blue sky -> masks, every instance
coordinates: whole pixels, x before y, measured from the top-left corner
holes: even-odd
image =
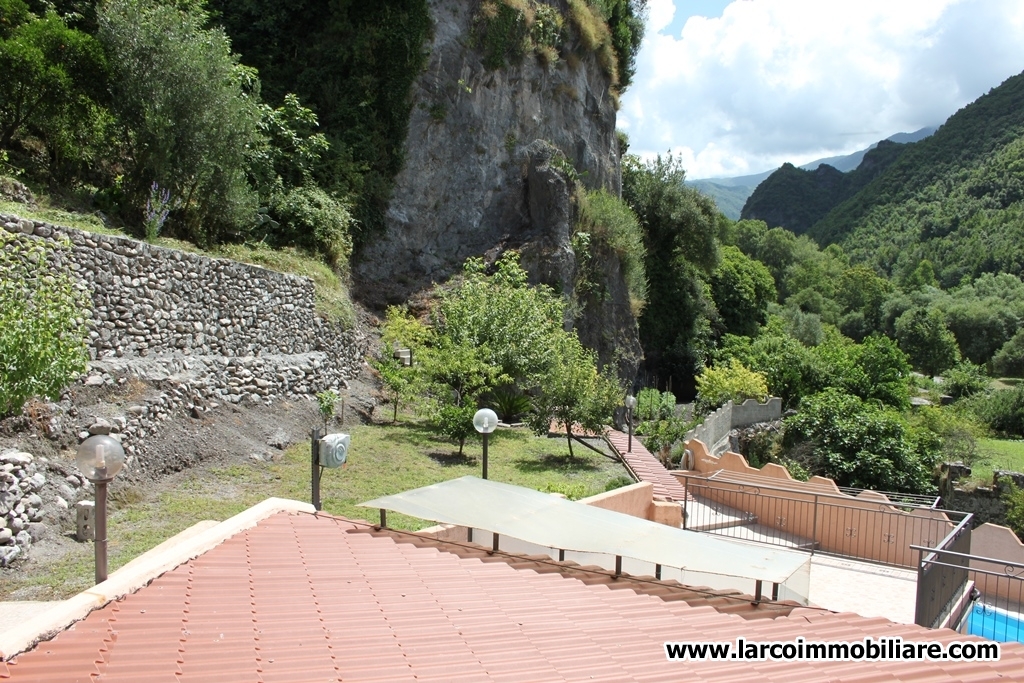
[[[770,170],[787,161],[800,164],[817,158],[852,152],[890,135],[936,124],[1007,78],[1024,70],[1024,0],[649,0],[647,33],[637,61],[637,74],[622,100],[618,126],[629,134],[632,152],[647,156],[670,151],[681,158],[690,178],[733,176]]]

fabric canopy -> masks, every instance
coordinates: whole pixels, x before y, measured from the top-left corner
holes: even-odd
[[[729,540],[702,533],[687,531],[624,514],[590,506],[527,488],[467,476],[365,502],[360,506],[388,510],[431,521],[480,529],[550,548],[621,556],[688,571],[758,580],[781,584],[800,570],[809,571],[809,556],[803,553]]]

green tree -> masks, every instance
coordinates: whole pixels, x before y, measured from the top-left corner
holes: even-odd
[[[324,0],[210,0],[209,6],[232,39],[232,46],[241,54],[243,63],[259,71],[264,99],[274,106],[285,106],[286,94],[293,93],[317,114],[321,131],[331,145],[312,171],[317,185],[334,196],[352,197],[357,241],[382,228],[394,178],[403,165],[403,150],[413,103],[412,86],[425,65],[432,23],[427,0],[389,0],[385,2],[363,2]]]
[[[954,366],[961,358],[955,336],[948,330],[945,316],[940,309],[917,307],[906,312],[898,318],[895,324],[896,337],[902,350],[906,353],[914,367],[929,376],[935,376]]]
[[[836,298],[846,315],[852,312],[860,314],[867,331],[880,331],[882,306],[893,290],[891,283],[866,266],[861,265],[844,270],[837,287]]]
[[[711,320],[715,315],[707,280],[719,262],[716,238],[718,230],[717,212],[712,201],[695,190],[684,185],[685,173],[678,160],[670,156],[645,162],[636,157],[628,156],[623,159],[623,198],[633,210],[645,234],[648,303],[639,319],[640,337],[648,368],[663,377],[673,376],[682,391],[692,384],[696,372],[703,366],[711,344]]]
[[[141,211],[153,180],[168,188],[181,208],[173,214],[170,224],[181,235],[197,241],[219,241],[247,233],[256,215],[256,196],[246,178],[249,149],[260,145],[258,83],[253,72],[240,66],[222,29],[207,27],[209,17],[198,2],[164,3],[157,0],[110,0],[99,7],[99,37],[107,52],[111,71],[112,106],[124,130],[125,166],[123,189],[127,197],[124,209],[130,222],[141,224]]]
[[[993,369],[997,376],[1024,377],[1024,329],[1017,331],[1015,335],[1004,344],[995,355],[992,360]]]
[[[29,398],[36,396],[57,399],[65,387],[85,370],[87,357],[85,344],[87,329],[84,319],[88,313],[88,297],[66,274],[52,275],[47,264],[52,248],[42,241],[13,237],[0,229],[0,417],[18,413]]]
[[[1020,385],[1012,389],[1006,389],[995,391],[987,395],[979,395],[972,400],[972,407],[982,420],[995,432],[1011,437],[1024,437],[1024,385]]]
[[[550,352],[553,338],[563,330],[564,302],[547,286],[530,286],[515,252],[507,252],[495,265],[495,273],[488,277],[483,261],[477,257],[466,261],[462,280],[453,287],[439,290],[440,304],[436,310],[437,333],[446,337],[455,345],[475,349],[483,361],[492,366],[508,380],[530,384],[548,370],[553,361]]]
[[[730,358],[737,358],[747,367],[764,375],[770,395],[781,397],[786,408],[796,408],[803,396],[818,392],[826,386],[828,371],[819,355],[785,332],[782,320],[776,317],[769,320],[768,326],[754,339],[729,335],[723,339],[722,348],[718,354],[719,363]]]
[[[724,246],[721,250],[721,261],[710,277],[711,292],[723,325],[728,333],[744,336],[754,336],[760,326],[766,322],[768,305],[776,300],[775,283],[769,271],[763,264],[748,257],[735,246]]]
[[[759,241],[756,248],[756,258],[767,267],[777,284],[784,283],[787,269],[797,260],[796,254],[798,247],[797,237],[791,232],[779,226],[766,231]]]
[[[540,394],[534,401],[534,412],[530,420],[530,426],[537,435],[547,434],[552,421],[562,424],[565,429],[569,449],[572,456],[572,429],[577,426],[587,431],[601,433],[605,425],[611,420],[613,412],[622,402],[622,390],[617,380],[611,374],[598,372],[595,353],[583,347],[575,333],[559,334],[551,350],[554,361],[540,383]]]
[[[472,420],[481,396],[487,388],[495,385],[498,379],[496,368],[485,362],[474,347],[453,343],[449,338],[441,336],[434,339],[434,344],[421,350],[418,370],[427,398],[424,402],[430,421],[436,430],[459,444],[459,455],[463,453],[465,439],[474,433]]]
[[[106,63],[101,46],[91,36],[67,26],[62,18],[49,11],[41,18],[33,17],[19,0],[7,0],[0,8],[0,147],[10,149],[15,137],[27,134],[37,136],[45,144],[52,176],[64,179],[68,166],[83,163],[86,158],[98,152],[106,112],[101,105],[105,85]]]
[[[393,422],[397,422],[397,417],[400,403],[410,392],[412,384],[411,372],[396,358],[385,358],[373,362],[373,366],[378,372],[385,389],[393,405]]]
[[[857,344],[842,338],[834,337],[814,350],[829,370],[827,385],[839,388],[866,401],[875,400],[898,409],[909,408],[910,375],[911,369],[907,356],[894,341],[884,336],[874,335]]]
[[[812,473],[834,479],[838,485],[890,491],[925,492],[931,490],[931,473],[937,453],[937,443],[917,438],[897,412],[833,388],[803,399],[798,415],[785,419],[783,446],[792,453],[808,448],[811,454],[806,460]]]
[[[260,144],[250,151],[250,170],[257,179],[257,185],[263,194],[270,194],[278,182],[287,188],[311,184],[316,166],[331,147],[324,133],[316,132],[319,127],[318,116],[310,109],[302,105],[297,95],[288,92],[281,107],[273,108],[266,104],[259,105],[260,118],[258,126],[263,138]]]
[[[1021,319],[1005,301],[993,298],[979,299],[970,299],[954,296],[946,309],[949,329],[953,333],[964,356],[975,364],[987,363],[1010,338],[1019,326]]]
[[[765,376],[744,366],[738,359],[732,357],[727,364],[705,369],[696,379],[699,398],[699,402],[704,410],[713,410],[730,400],[739,403],[751,398],[763,401],[768,397],[768,388]]]

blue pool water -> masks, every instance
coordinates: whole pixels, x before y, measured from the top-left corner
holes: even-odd
[[[1020,615],[987,605],[976,603],[972,609],[968,619],[967,633],[1000,642],[1024,642],[1024,624]]]

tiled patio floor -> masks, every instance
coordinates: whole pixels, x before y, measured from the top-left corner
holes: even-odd
[[[883,617],[898,623],[910,624],[914,623],[916,596],[917,574],[914,570],[898,568],[815,554],[812,558],[810,580],[810,599],[813,604],[838,612],[852,612],[865,617]]]

